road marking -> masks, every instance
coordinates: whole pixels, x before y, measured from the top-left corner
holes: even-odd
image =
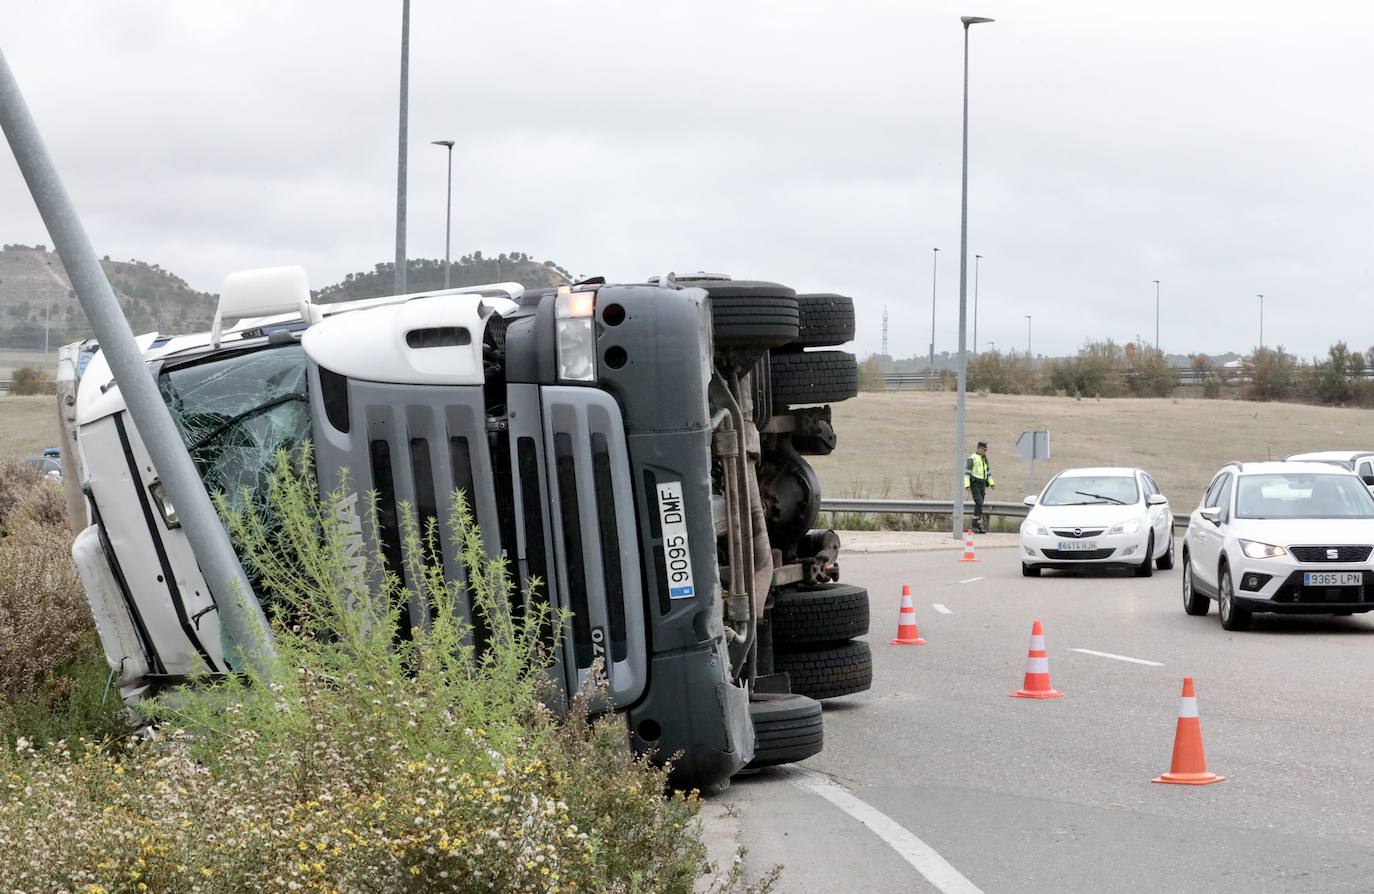
[[[960,584],[964,584],[976,582],[986,579],[982,576],[979,576],[959,581]]]
[[[791,781],[800,788],[825,799],[864,825],[893,849],[943,894],[982,894],[981,890],[965,877],[932,848],[914,834],[828,777],[813,771],[794,767],[784,768]]]
[[[1074,648],[1071,651],[1138,664],[1157,667],[1164,666],[1163,663],[1105,652],[1088,649]]]
[[[944,614],[952,614],[952,611],[942,604],[937,603],[932,605],[933,609],[938,612]]]

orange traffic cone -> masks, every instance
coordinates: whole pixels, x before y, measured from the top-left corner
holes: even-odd
[[[1203,746],[1193,678],[1184,677],[1170,771],[1156,778],[1151,782],[1193,785],[1203,785],[1224,781],[1224,777],[1208,771]]]
[[[959,562],[963,563],[974,563],[978,562],[975,551],[972,531],[966,531],[965,540],[965,547],[963,555]]]
[[[1022,689],[1012,693],[1010,697],[1040,699],[1060,698],[1065,694],[1051,687],[1048,661],[1041,622],[1037,619],[1033,624],[1031,633],[1026,667]]]
[[[899,615],[899,622],[897,638],[892,640],[892,644],[914,645],[923,645],[927,642],[919,635],[911,593],[909,585],[903,584],[902,589],[902,597]]]

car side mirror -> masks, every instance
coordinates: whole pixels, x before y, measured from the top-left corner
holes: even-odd
[[[1221,512],[1220,507],[1205,507],[1200,510],[1201,517],[1215,524],[1220,524]]]
[[[1370,486],[1374,486],[1374,475],[1367,475],[1361,476],[1365,485]]]
[[[1038,496],[1034,495],[1028,495],[1023,499],[1023,503],[1028,506],[1034,506],[1038,504]]]
[[[1147,505],[1152,506],[1158,506],[1167,504],[1167,498],[1161,494],[1151,494],[1147,500]]]

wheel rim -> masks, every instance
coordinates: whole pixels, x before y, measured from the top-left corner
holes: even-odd
[[[1223,573],[1220,583],[1219,616],[1228,623],[1230,622],[1232,609],[1231,580],[1229,571]]]
[[[1192,599],[1192,574],[1190,564],[1191,563],[1185,560],[1182,576],[1182,590],[1185,607],[1191,607]]]

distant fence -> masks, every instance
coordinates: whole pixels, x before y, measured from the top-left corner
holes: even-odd
[[[943,377],[955,375],[955,370],[936,370],[933,376],[930,372],[925,370],[916,372],[884,373],[882,377],[886,387],[890,390],[897,390],[927,386],[933,377],[937,385]],[[1224,385],[1245,383],[1248,379],[1238,370],[1219,370],[1215,373],[1201,373],[1190,368],[1176,368],[1176,380],[1178,385],[1204,385],[1210,376],[1215,376],[1212,380]],[[1131,372],[1126,370],[1114,370],[1105,373],[1105,377],[1116,383],[1124,385],[1130,381]]]
[[[12,383],[10,381],[6,381],[0,380],[0,394],[7,394],[10,392]]]

